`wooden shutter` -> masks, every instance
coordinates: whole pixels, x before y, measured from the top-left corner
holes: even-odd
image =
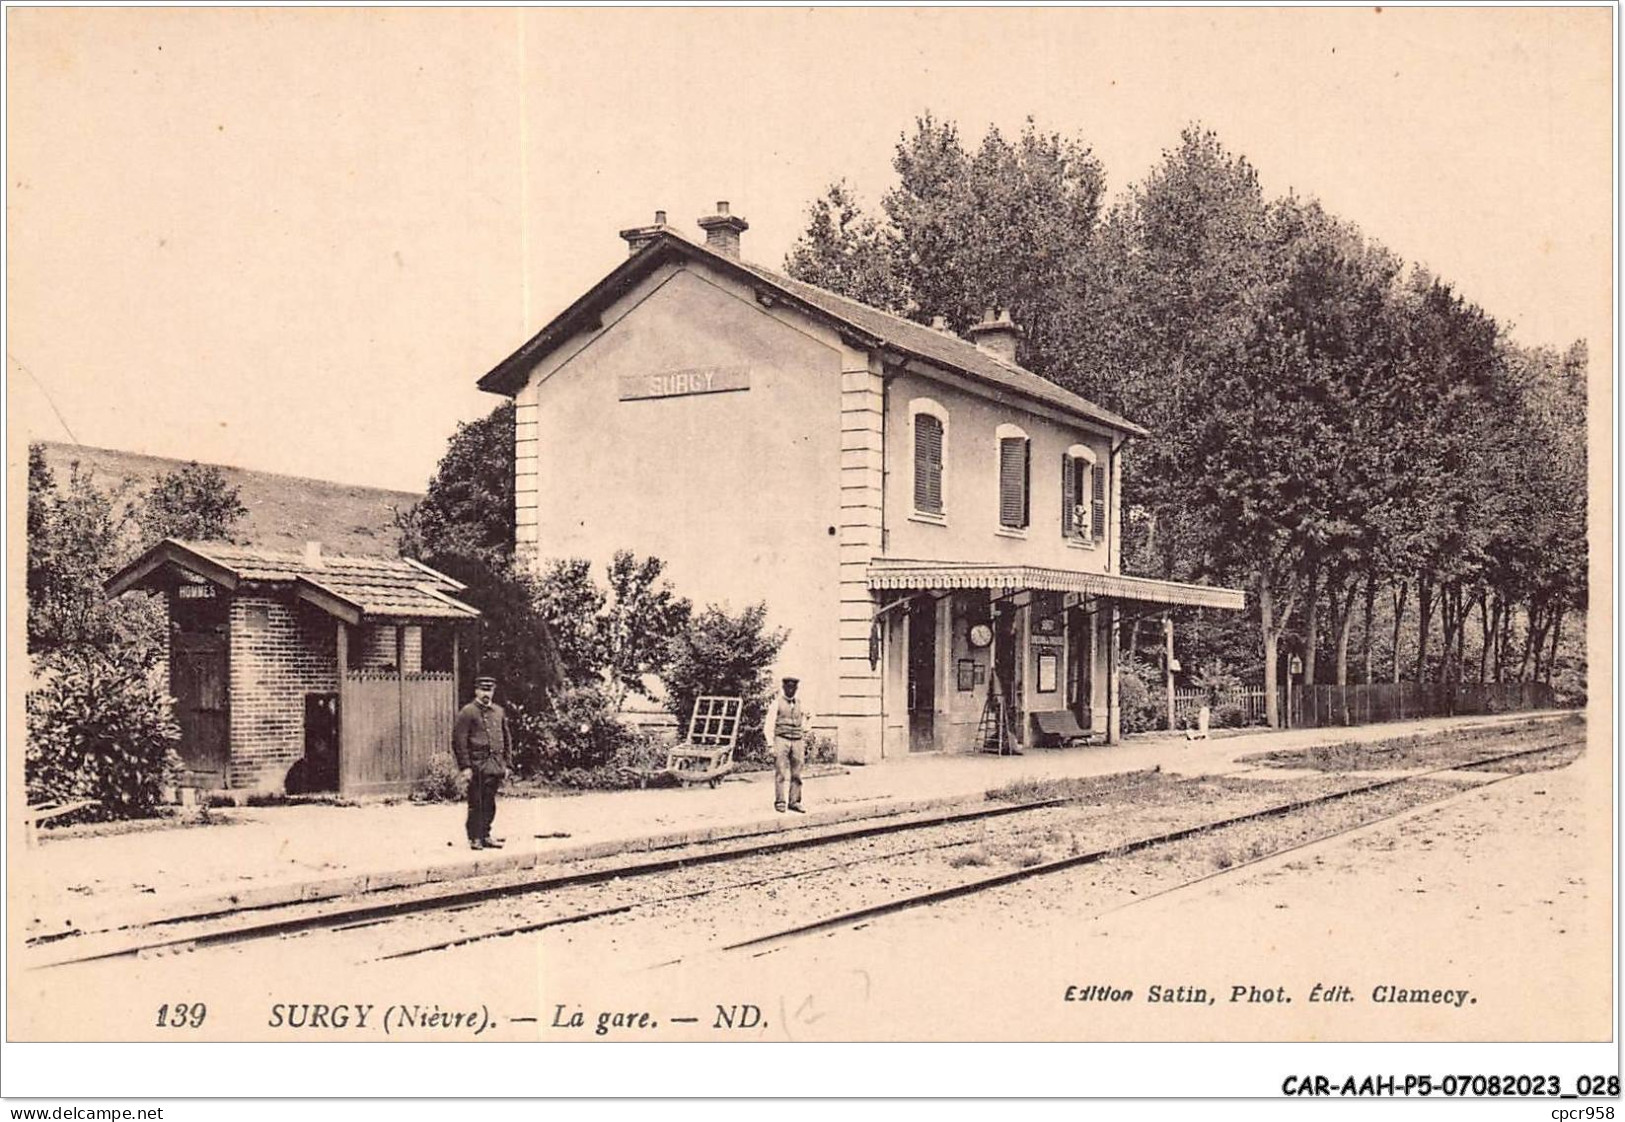
[[[1095,541],[1104,542],[1106,532],[1106,472],[1098,464],[1091,473],[1093,478],[1092,535]]]
[[[915,416],[914,481],[914,505],[916,510],[940,514],[943,509],[942,490],[943,426],[939,419],[929,414],[921,413]]]
[[[1074,525],[1074,508],[1077,502],[1076,474],[1075,461],[1072,456],[1062,453],[1062,509],[1061,526],[1063,538],[1073,537],[1079,528]]]
[[[1001,438],[1000,445],[1000,524],[1007,528],[1020,529],[1028,525],[1027,486],[1029,443],[1025,438]]]
[[[1022,499],[1022,519],[1021,524],[1023,528],[1027,527],[1031,520],[1030,508],[1031,446],[1030,441],[1023,441],[1022,479],[1021,483]]]

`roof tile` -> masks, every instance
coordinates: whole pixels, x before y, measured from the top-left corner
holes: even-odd
[[[179,544],[235,572],[241,580],[289,583],[302,578],[358,606],[366,615],[391,617],[464,618],[479,614],[476,610],[452,597],[461,587],[456,582],[400,558],[368,557],[322,554],[319,564],[310,564],[303,555],[225,543],[188,541]]]

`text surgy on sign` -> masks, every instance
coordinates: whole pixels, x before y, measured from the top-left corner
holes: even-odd
[[[619,390],[620,400],[682,396],[750,389],[750,368],[746,366],[706,367],[650,373],[626,374],[621,376]]]

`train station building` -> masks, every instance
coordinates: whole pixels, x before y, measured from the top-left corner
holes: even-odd
[[[599,566],[620,548],[664,559],[674,585],[698,604],[766,602],[769,622],[790,632],[775,673],[800,676],[819,730],[835,739],[841,760],[870,764],[920,751],[1014,750],[1082,733],[1113,742],[1119,737],[1117,634],[1125,620],[1188,605],[1235,610],[1244,607],[1240,591],[1122,575],[1119,461],[1125,440],[1154,437],[1137,425],[1016,365],[1017,324],[992,313],[965,337],[909,321],[748,263],[740,254],[747,223],[722,204],[699,222],[705,241],[684,237],[664,221],[623,231],[628,258],[478,381],[516,401],[516,533],[520,548],[538,567],[551,557],[586,557]]]

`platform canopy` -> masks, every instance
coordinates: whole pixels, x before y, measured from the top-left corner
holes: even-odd
[[[242,587],[283,588],[345,622],[356,625],[365,619],[443,621],[478,619],[479,611],[449,594],[465,589],[459,581],[413,560],[399,557],[359,557],[321,554],[317,549],[298,555],[227,543],[163,539],[106,581],[109,597],[134,589],[161,590],[183,583],[208,583],[231,593]]]
[[[1244,610],[1246,594],[1241,590],[1130,576],[1025,565],[971,562],[942,562],[894,559],[875,559],[867,567],[867,583],[871,590],[940,590],[977,589],[1013,593],[1023,591],[1067,592],[1148,605],[1201,607],[1228,610]]]

